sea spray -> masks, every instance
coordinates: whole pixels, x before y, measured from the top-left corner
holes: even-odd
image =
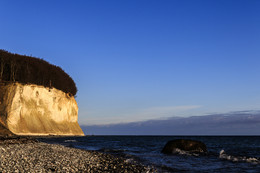
[[[235,162],[246,162],[256,164],[260,164],[260,162],[259,158],[252,157],[248,157],[234,156],[226,154],[224,150],[221,150],[219,154],[219,158],[224,159]]]

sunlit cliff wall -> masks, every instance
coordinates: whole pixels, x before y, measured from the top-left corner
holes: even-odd
[[[77,121],[78,119],[78,107],[76,101],[74,97],[54,88],[49,88],[41,86],[35,85],[25,85],[18,83],[12,83],[6,84],[0,83],[0,132],[5,133],[9,130],[12,133],[18,135],[84,135]]]

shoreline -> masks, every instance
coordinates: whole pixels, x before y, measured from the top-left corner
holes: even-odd
[[[33,138],[17,137],[13,138],[0,138],[0,172],[13,172],[17,171],[22,172],[33,172],[37,171],[46,172],[156,172],[155,169],[144,166],[139,163],[135,162],[129,162],[128,160],[108,154],[95,151],[90,151],[86,150],[67,147],[61,145],[55,144],[50,144],[38,141]]]

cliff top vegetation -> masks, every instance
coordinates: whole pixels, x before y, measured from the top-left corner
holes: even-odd
[[[61,90],[74,96],[76,95],[77,91],[76,85],[72,78],[59,67],[51,64],[46,61],[45,60],[29,56],[10,53],[10,52],[0,49],[0,82],[17,82],[25,84],[34,84],[52,88],[53,87],[57,89]]]

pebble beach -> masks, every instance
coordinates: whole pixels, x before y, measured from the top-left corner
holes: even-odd
[[[2,138],[0,141],[0,172],[94,172],[92,173],[99,172],[157,172],[153,169],[145,166],[133,161],[124,160],[126,159],[118,157],[104,153],[94,151],[90,151],[72,148],[54,144],[49,144],[37,141],[37,140],[26,138],[16,138],[6,139]]]

